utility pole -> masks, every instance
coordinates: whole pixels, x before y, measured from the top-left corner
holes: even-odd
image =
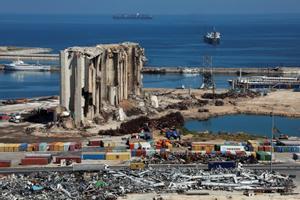
[[[271,145],[271,153],[270,151],[271,155],[270,166],[270,170],[272,173],[273,169],[272,163],[273,157],[273,140],[274,126],[274,114],[272,111],[272,124],[271,137],[271,141],[270,139]]]

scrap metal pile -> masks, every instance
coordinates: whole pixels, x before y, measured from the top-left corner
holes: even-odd
[[[91,173],[61,173],[55,172],[33,173],[26,175],[21,174],[4,176],[0,179],[0,189],[1,187],[0,199],[7,200],[11,200],[16,199],[20,200],[27,199],[54,199],[58,200],[67,199],[115,199],[119,196],[122,196],[131,193],[138,193],[155,192],[159,193],[174,192],[179,193],[195,189],[199,190],[203,189],[216,190],[250,190],[264,192],[290,192],[294,186],[293,181],[287,176],[276,173],[271,173],[264,171],[258,171],[248,170],[240,168],[227,170],[223,169],[217,169],[213,171],[205,171],[195,168],[163,168],[140,170],[133,171],[128,169],[120,170],[114,170],[107,168],[99,172]]]
[[[255,157],[251,156],[247,156],[243,154],[239,155],[235,155],[215,154],[203,154],[199,153],[183,152],[169,152],[164,154],[162,153],[155,153],[154,155],[150,156],[147,157],[147,162],[151,164],[184,164],[197,163],[201,163],[206,164],[211,161],[229,161],[233,160],[239,162],[243,164],[254,164],[258,163],[257,159]]]

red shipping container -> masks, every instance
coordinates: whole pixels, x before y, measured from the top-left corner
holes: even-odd
[[[76,150],[81,149],[82,149],[82,143],[80,142],[76,142],[75,145],[75,149],[78,149]]]
[[[48,163],[50,163],[52,159],[52,157],[36,156],[25,156],[25,159],[31,159],[29,158],[37,159],[44,158],[48,160]]]
[[[61,160],[71,161],[72,162],[81,163],[81,157],[79,156],[58,156],[57,158],[56,156],[55,163],[58,164],[62,161]]]
[[[46,158],[23,158],[25,159],[21,159],[21,165],[45,165],[49,164],[48,159]]]
[[[136,153],[136,157],[141,157],[143,152],[142,151],[141,149],[137,149]]]
[[[243,151],[236,151],[236,155],[239,156],[245,156],[247,154]]]
[[[101,140],[90,140],[88,146],[100,146],[101,142]]]
[[[0,120],[9,120],[10,118],[10,116],[6,115],[0,115]]]
[[[264,146],[259,146],[258,149],[258,151],[264,151]]]
[[[69,151],[75,151],[75,143],[71,143],[69,146]]]
[[[134,149],[134,143],[130,143],[130,145],[129,143],[130,149]]]
[[[11,161],[9,160],[0,160],[0,167],[10,167],[11,165]]]
[[[146,157],[146,150],[144,148],[142,151],[142,156],[145,157]]]
[[[48,144],[49,151],[54,151],[54,143],[49,143],[51,144]]]
[[[266,151],[270,152],[271,150],[271,146],[264,146],[264,151]]]

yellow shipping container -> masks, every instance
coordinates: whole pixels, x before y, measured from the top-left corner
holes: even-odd
[[[205,151],[208,152],[214,151],[214,146],[209,145],[205,147]]]
[[[255,140],[248,140],[248,142],[247,140],[248,144],[253,146],[253,145],[257,146],[261,143],[259,141]]]
[[[106,141],[105,143],[104,141],[104,147],[115,147],[116,146],[115,142]]]
[[[34,151],[34,145],[32,144],[28,144],[27,149],[28,152],[30,152]]]
[[[57,147],[59,152],[60,151],[64,151],[64,143],[62,142],[58,142]]]
[[[56,142],[54,145],[54,151],[64,151],[64,143],[62,142]]]
[[[210,144],[196,143],[192,143],[192,150],[195,151],[210,151],[210,152],[214,150],[214,145]]]
[[[19,148],[20,144],[12,144],[12,148],[13,152],[18,152],[19,150]]]
[[[144,169],[145,168],[145,164],[142,162],[133,162],[135,163],[130,163],[130,169],[133,170]]]
[[[131,156],[130,152],[107,152],[106,155],[106,160],[130,160]]]
[[[256,158],[256,152],[254,151],[250,153],[252,154],[251,155],[255,158]]]
[[[56,142],[52,145],[54,146],[53,151],[59,151],[59,146],[60,142]]]
[[[5,152],[5,144],[1,143],[0,144],[0,152]]]
[[[4,148],[6,149],[3,151],[8,152],[13,152],[13,146],[11,145],[14,145],[9,143],[4,145],[6,146]]]

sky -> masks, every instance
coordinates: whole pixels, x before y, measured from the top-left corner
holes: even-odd
[[[300,13],[300,0],[1,0],[0,13],[3,14],[105,14],[128,13],[135,13],[137,12],[151,14],[263,14],[286,13]]]

